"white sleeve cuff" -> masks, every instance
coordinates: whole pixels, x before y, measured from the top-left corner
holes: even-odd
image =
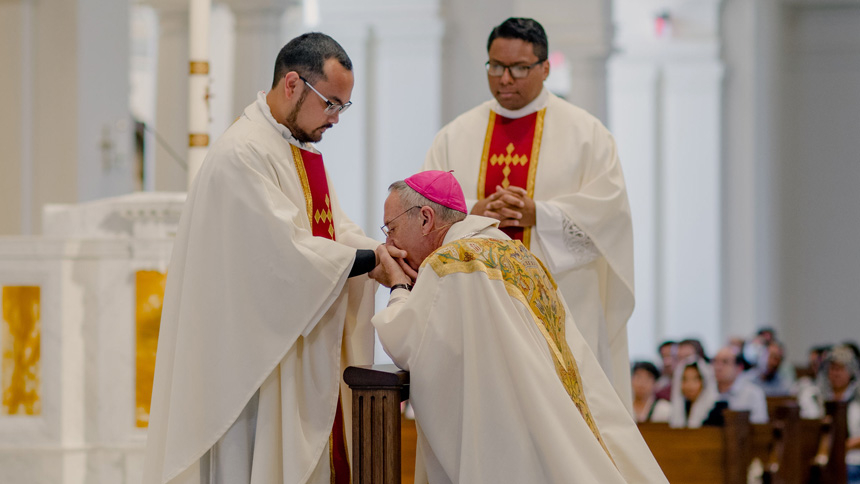
[[[391,292],[391,293],[387,307],[391,307],[400,304],[405,303],[408,298],[410,291],[404,288],[398,288]]]

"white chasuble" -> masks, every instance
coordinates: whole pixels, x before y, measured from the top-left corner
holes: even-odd
[[[576,327],[570,323],[566,305],[539,262],[517,242],[512,242],[495,227],[495,220],[470,215],[450,228],[442,247],[424,261],[412,292],[396,289],[388,307],[372,318],[385,350],[399,367],[410,371],[410,394],[418,429],[418,452],[430,484],[510,482],[547,483],[663,483],[667,482],[632,419]]]
[[[535,255],[547,265],[566,300],[578,329],[594,352],[619,395],[632,413],[628,347],[626,325],[634,305],[632,223],[623,175],[612,136],[598,120],[583,110],[560,99],[544,89],[532,103],[517,111],[506,110],[494,100],[482,104],[459,116],[438,133],[423,165],[424,170],[452,170],[461,185],[470,209],[478,199],[491,195],[495,187],[489,187],[486,171],[493,170],[493,159],[504,160],[510,171],[503,180],[526,189],[535,201],[537,223],[522,240]],[[521,136],[508,135],[514,142],[501,145],[492,133],[503,126],[498,122],[499,116],[513,125],[513,121],[536,116],[535,121],[526,123]]]
[[[357,248],[372,249],[378,245],[345,216],[330,185],[327,199],[314,205],[329,217],[312,227],[306,191],[294,157],[293,146],[309,150],[272,118],[263,93],[212,146],[190,191],[181,218],[169,270],[159,338],[144,478],[143,483],[200,484],[200,460],[231,428],[252,398],[257,398],[256,426],[249,475],[229,482],[260,484],[330,482],[329,444],[339,396],[342,392],[345,429],[351,429],[351,393],[341,382],[342,369],[349,364],[372,364],[373,334],[370,322],[376,285],[364,275],[347,280]],[[332,227],[332,239],[314,236],[314,230]]]

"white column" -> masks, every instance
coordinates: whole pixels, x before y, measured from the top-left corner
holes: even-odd
[[[694,62],[680,62],[667,65],[664,71],[662,135],[661,197],[663,241],[660,248],[665,291],[661,296],[667,333],[682,336],[687,335],[700,337],[710,352],[716,351],[722,340],[721,321],[721,250],[722,246],[721,211],[721,95],[722,67],[718,60],[703,60]]]
[[[79,200],[89,200],[128,193],[134,189],[134,178],[135,174],[133,144],[134,128],[130,111],[129,91],[130,63],[129,3],[111,0],[77,1],[77,90],[66,94],[77,97],[77,180]]]
[[[271,89],[275,60],[280,49],[292,36],[283,36],[281,29],[282,17],[288,4],[297,3],[293,0],[228,0],[227,3],[235,16],[235,53],[233,91],[233,106],[234,116],[239,116],[247,105],[254,101],[257,92]]]
[[[20,0],[0,2],[0,65],[4,66],[0,71],[0,105],[5,106],[0,112],[0,146],[4,147],[1,155],[3,175],[0,179],[0,203],[4,208],[0,213],[0,234],[7,235],[29,233],[29,223],[31,216],[29,205],[32,188],[32,181],[29,175],[32,161],[26,150],[32,141],[32,105],[33,93],[29,83],[32,77],[31,60],[31,8],[28,2]]]
[[[188,4],[184,1],[160,0],[147,0],[147,3],[156,9],[159,21],[158,57],[156,99],[156,123],[153,129],[158,133],[155,151],[155,190],[160,191],[185,191],[187,178],[188,114],[188,72],[189,50],[188,37],[189,27]]]
[[[665,334],[661,294],[663,294],[662,279],[658,277],[662,254],[659,249],[661,245],[660,186],[661,181],[660,174],[661,153],[660,132],[660,70],[652,63],[614,59],[608,67],[608,92],[612,94],[608,100],[608,115],[621,157],[632,215],[634,239],[634,264],[636,307],[628,323],[629,350],[631,359],[653,359],[656,347]]]
[[[665,338],[700,338],[708,351],[715,351],[726,336],[723,326],[723,244],[724,240],[722,146],[723,66],[718,56],[720,1],[682,1],[668,6],[663,3],[637,0],[617,0],[613,3],[616,53],[609,64],[609,126],[618,142],[633,213],[637,305],[629,326],[653,331],[651,338],[631,336],[631,356],[654,357],[658,342]],[[659,37],[655,28],[656,15],[665,9],[670,14],[670,31]]]
[[[209,55],[211,4],[211,0],[190,0],[189,57],[189,103],[188,108],[189,124],[188,129],[189,133],[188,150],[187,186],[190,188],[194,178],[201,166],[208,150],[209,142],[209,130],[211,111],[209,107],[209,76],[210,68]]]

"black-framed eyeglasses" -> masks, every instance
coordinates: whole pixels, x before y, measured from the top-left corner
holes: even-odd
[[[389,227],[390,224],[398,218],[404,215],[410,211],[415,208],[419,208],[422,206],[412,206],[386,223],[381,226],[380,228],[383,233],[386,237],[390,237],[389,236],[392,231]]]
[[[303,77],[299,76],[302,81],[314,92],[326,103],[326,107],[323,112],[327,115],[332,115],[341,113],[348,109],[352,105],[352,101],[349,101],[344,104],[340,104],[334,103],[330,101],[323,95],[319,91],[315,89],[313,85]]]
[[[489,61],[485,63],[485,65],[488,75],[492,77],[502,77],[506,69],[509,71],[512,78],[519,79],[527,77],[531,69],[545,61],[546,60],[541,60],[529,65],[515,65],[511,66],[495,63]]]

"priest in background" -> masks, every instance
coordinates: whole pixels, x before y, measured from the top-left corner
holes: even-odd
[[[487,80],[494,98],[459,116],[438,133],[427,155],[423,169],[452,170],[464,189],[470,213],[500,219],[500,228],[513,238],[520,241],[548,266],[572,312],[572,320],[590,346],[620,397],[630,409],[631,387],[626,325],[634,306],[632,223],[625,184],[613,136],[594,116],[550,93],[542,84],[549,74],[548,41],[544,28],[534,19],[510,18],[492,30],[488,42]]]
[[[351,61],[341,46],[328,35],[310,32],[290,41],[277,55],[271,92],[259,94],[239,118],[212,146],[191,188],[181,218],[170,264],[159,339],[143,484],[215,484],[350,483],[350,471],[345,433],[350,427],[351,395],[340,382],[346,364],[372,364],[374,339],[370,322],[376,285],[365,275],[377,264],[373,249],[379,244],[366,236],[341,210],[319,153],[313,146],[349,106],[354,80]]]
[[[447,483],[663,483],[667,482],[631,417],[575,325],[552,277],[522,243],[511,239],[497,228],[499,220],[466,214],[466,201],[453,174],[428,170],[391,185],[384,207],[386,244],[407,252],[407,258],[394,260],[385,246],[376,249],[381,262],[370,275],[391,289],[389,305],[371,319],[384,348],[398,366],[410,372],[410,397],[418,428],[416,482]]]

